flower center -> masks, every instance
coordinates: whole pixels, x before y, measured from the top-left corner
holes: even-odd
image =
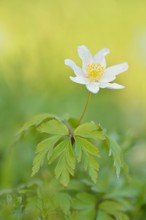
[[[91,81],[98,81],[102,78],[105,68],[100,64],[88,64],[87,71],[87,76],[90,80]]]

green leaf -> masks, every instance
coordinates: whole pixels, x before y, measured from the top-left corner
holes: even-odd
[[[68,137],[67,139],[62,140],[54,149],[52,154],[49,160],[49,164],[50,164],[56,160],[65,150],[68,145],[69,141]]]
[[[49,121],[40,125],[37,130],[42,133],[46,133],[54,135],[68,135],[69,132],[66,126],[61,122],[55,119],[53,119]]]
[[[116,172],[118,179],[120,175],[120,171],[123,166],[122,152],[120,147],[117,142],[110,137],[108,137],[109,145],[109,149],[110,147],[109,152],[109,156],[112,156],[114,161],[114,165],[116,169]]]
[[[125,211],[124,208],[119,202],[115,201],[109,201],[111,200],[107,201],[109,200],[103,202],[99,205],[99,209],[105,212],[110,215],[114,215],[118,212],[117,211],[121,212],[119,211]]]
[[[92,155],[95,156],[99,157],[99,152],[97,147],[87,140],[83,138],[79,137],[75,137],[77,138],[75,139],[78,143],[79,144],[82,146],[82,150],[87,153]]]
[[[56,143],[57,143],[60,138],[60,136],[55,136],[48,138],[44,140],[38,144],[36,150],[36,154],[37,154],[35,158],[34,158],[32,170],[32,176],[36,174],[38,172],[44,161],[44,159],[47,153],[52,151],[52,149]]]
[[[76,128],[78,123],[79,119],[75,118],[69,118],[68,121],[69,125],[74,129]]]
[[[119,198],[117,199],[122,198],[127,198],[131,200],[132,199],[138,196],[139,192],[139,188],[141,188],[139,185],[138,188],[133,187],[133,184],[131,187],[131,184],[128,186],[117,188],[113,190],[106,195],[106,198],[114,199]]]
[[[84,170],[87,171],[89,166],[89,161],[87,156],[84,152],[83,155],[83,160],[82,161]]]
[[[86,185],[82,182],[77,179],[76,180],[75,178],[71,180],[68,187],[69,192],[70,190],[76,192],[86,191]]]
[[[89,220],[94,220],[96,215],[96,213],[95,206],[92,210],[90,209],[78,211],[73,212],[71,218],[71,220],[84,220],[82,219]]]
[[[75,140],[75,152],[77,156],[77,159],[80,163],[83,153],[84,158],[83,162],[84,168],[86,171],[88,168],[89,175],[94,183],[96,182],[98,174],[99,169],[99,165],[97,161],[97,159],[99,156],[99,152],[96,146],[95,147],[92,143],[85,139],[80,137],[76,137]]]
[[[82,193],[78,193],[73,202],[73,208],[78,210],[89,209],[93,209],[94,205],[95,207],[96,201],[96,196],[88,193],[84,193],[84,192]]]
[[[74,153],[72,148],[72,144],[71,143],[70,138],[65,138],[67,139],[62,140],[55,148],[49,161],[49,165],[50,164],[53,162],[58,158],[58,160],[57,164],[55,168],[55,175],[57,179],[59,178],[61,183],[65,186],[67,186],[70,180],[70,175],[74,176],[75,164],[75,160]]]
[[[125,213],[121,212],[117,212],[115,215],[116,220],[129,220],[128,214],[127,216]]]
[[[82,158],[82,147],[80,143],[76,137],[75,142],[75,152],[77,159],[78,162],[80,162]]]
[[[41,123],[48,119],[55,118],[55,116],[51,114],[46,114],[48,113],[44,114],[40,114],[33,117],[32,120],[24,124],[22,128],[18,131],[17,135],[19,135],[23,132],[31,128],[31,127],[40,125]]]
[[[91,139],[98,140],[104,140],[105,138],[105,136],[103,132],[100,127],[95,124],[94,122],[89,122],[91,123],[85,123],[81,125],[80,125],[76,128],[74,132],[75,136],[78,136]]]
[[[64,168],[64,164],[67,163],[65,161],[65,157],[64,156],[60,156],[60,157],[57,164],[55,168],[55,175],[57,179],[59,178],[62,173]]]
[[[94,183],[96,183],[97,177],[98,177],[99,165],[95,159],[96,158],[94,158],[89,155],[87,156],[88,158],[89,163],[88,167],[89,165],[88,171],[89,169],[89,175]]]
[[[109,210],[108,207],[106,207],[108,210],[107,212],[107,210],[101,211],[102,210],[98,211],[98,215],[96,220],[115,220],[113,219],[120,220],[129,220],[129,219],[128,215],[121,211],[117,211],[115,206],[115,210],[113,206],[111,211],[110,212],[111,204],[109,208]],[[108,204],[110,203],[106,204],[106,206],[110,205]],[[115,205],[114,203],[113,205]],[[112,216],[114,217],[111,217]]]
[[[98,211],[97,215],[96,220],[113,220],[113,218],[111,216],[104,212],[100,211]]]
[[[64,187],[68,187],[66,186],[68,185],[70,180],[70,176],[68,171],[66,167],[65,166],[65,162],[63,168],[61,175],[60,176],[60,182]]]
[[[71,142],[69,142],[68,148],[66,150],[66,156],[65,154],[67,165],[68,165],[67,168],[71,175],[73,176],[74,175],[75,163],[75,159],[74,152],[73,151]]]
[[[62,210],[64,214],[68,215],[70,213],[71,203],[72,200],[70,195],[66,193],[62,192],[59,192],[55,194],[53,199],[56,207],[61,209]]]
[[[88,193],[78,193],[76,197],[74,198],[72,206],[74,210],[75,208],[75,213],[73,217],[71,219],[75,220],[90,219],[95,219],[96,213],[96,196]]]

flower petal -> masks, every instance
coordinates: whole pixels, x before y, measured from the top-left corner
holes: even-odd
[[[91,92],[95,94],[96,93],[98,93],[99,89],[99,83],[97,83],[93,82],[93,84],[91,81],[90,83],[86,85],[87,89]]]
[[[126,62],[119,64],[109,67],[106,69],[106,73],[109,74],[117,75],[127,70],[128,70],[128,63]]]
[[[93,59],[91,54],[87,47],[83,45],[82,46],[78,46],[77,50],[78,50],[79,57],[81,58],[82,62],[82,68],[84,73],[86,73],[87,65],[91,63],[92,63]]]
[[[102,77],[99,81],[99,82],[106,83],[113,81],[116,77],[114,74],[109,74],[107,71],[106,73],[106,69]]]
[[[115,65],[107,68],[104,73],[103,77],[101,78],[100,82],[110,82],[112,81],[117,77],[115,76],[127,70],[128,68],[128,64],[127,62],[123,62],[125,63]]]
[[[75,62],[70,59],[65,59],[65,64],[71,68],[71,70],[72,68],[76,76],[83,76],[83,74],[82,69],[75,64]]]
[[[116,89],[123,89],[124,87],[125,86],[115,83],[100,83],[99,87],[102,88]]]
[[[106,67],[106,63],[105,56],[110,53],[110,50],[108,48],[104,48],[102,49],[94,55],[93,60],[94,63],[96,64],[100,64],[105,67]]]
[[[70,76],[70,79],[74,82],[80,84],[84,84],[85,85],[89,83],[89,79],[87,78],[77,76],[75,77]]]

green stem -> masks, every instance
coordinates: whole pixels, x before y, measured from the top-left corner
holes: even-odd
[[[89,92],[85,105],[79,120],[77,124],[77,126],[80,125],[81,122],[85,114],[89,101],[90,97],[91,97],[91,93]]]

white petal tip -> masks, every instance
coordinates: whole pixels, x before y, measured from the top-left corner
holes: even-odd
[[[68,65],[69,61],[69,59],[65,59],[64,61],[65,65]]]
[[[128,67],[128,62],[124,62],[124,63],[119,64],[119,67],[121,64],[121,69],[120,74],[122,72],[123,72],[127,71],[129,66]],[[115,75],[117,75],[120,73],[117,74]]]
[[[100,53],[105,56],[110,53],[110,49],[108,48],[104,48],[100,50],[99,53]]]
[[[110,49],[108,48],[104,48],[105,52],[105,56],[106,55],[110,53]]]
[[[84,45],[81,45],[77,46],[77,49],[79,49],[83,47],[86,48],[86,46]]]
[[[78,83],[76,81],[76,77],[74,77],[70,76],[70,78],[69,76],[70,80],[76,83]]]
[[[125,71],[128,70],[129,67],[128,62],[124,62],[123,65],[124,65],[124,69]]]
[[[73,81],[75,77],[69,76],[69,78]]]
[[[87,84],[86,87],[91,93],[95,94],[99,92],[99,86],[97,86],[97,85],[93,83],[94,84],[91,83],[89,84]]]
[[[102,88],[115,89],[121,89],[126,88],[124,86],[116,83],[106,83],[102,85]]]
[[[89,52],[88,48],[84,45],[79,45],[81,46],[77,46],[77,49],[78,53],[85,53]]]
[[[85,78],[76,76],[77,77],[74,77],[70,76],[69,78],[74,82],[80,84],[87,85],[89,82],[89,80]]]
[[[100,91],[99,90],[96,92],[90,91],[91,93],[96,94]]]
[[[94,94],[96,94],[100,91],[98,90],[99,91],[94,91],[87,88],[88,90],[89,91]]]
[[[124,89],[126,87],[121,85],[122,86],[118,89]]]
[[[114,87],[112,88],[111,86],[111,89],[124,89],[126,87],[124,86],[116,83],[112,83],[114,84],[110,84]]]

